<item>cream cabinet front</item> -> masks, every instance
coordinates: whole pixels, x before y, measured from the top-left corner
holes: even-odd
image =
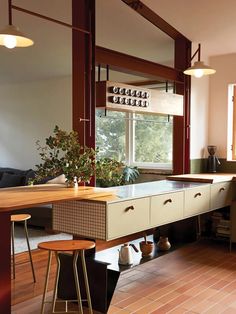
[[[210,185],[205,185],[207,186],[203,186],[185,190],[184,211],[184,217],[188,217],[200,214],[206,212],[210,210]]]
[[[229,205],[232,203],[233,195],[233,183],[227,182],[223,182],[221,183],[212,184],[211,187],[211,203],[210,205],[211,209],[216,209],[224,207]]]
[[[178,192],[174,193],[159,195],[151,197],[150,216],[150,221],[151,227],[154,227],[173,222],[179,220],[183,219],[183,210],[184,196],[184,192]]]
[[[150,199],[148,198],[143,198],[109,204],[107,206],[107,239],[109,240],[120,237],[130,234],[148,229],[150,225],[149,216],[150,203]]]

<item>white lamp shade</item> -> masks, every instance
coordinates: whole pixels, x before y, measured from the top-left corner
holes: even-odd
[[[22,32],[20,32],[18,28],[13,25],[9,25],[4,28],[4,29],[0,31],[0,45],[4,46],[8,48],[21,47],[27,47],[33,45],[34,43],[31,39],[27,38]]]
[[[210,75],[215,73],[217,71],[213,69],[210,66],[206,65],[201,61],[197,61],[193,63],[195,64],[194,65],[188,68],[184,71],[184,74],[188,75],[192,75],[196,77],[202,77],[204,75]]]

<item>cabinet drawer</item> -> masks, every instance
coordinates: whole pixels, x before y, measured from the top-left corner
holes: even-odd
[[[150,215],[151,226],[157,226],[183,219],[183,210],[184,192],[177,192],[175,193],[167,194],[155,196],[151,198],[151,206]]]
[[[208,186],[204,186],[191,189],[187,189],[185,192],[184,212],[184,216],[186,217],[196,215],[210,210],[210,185],[206,185]]]
[[[131,234],[137,232],[145,230],[149,228],[149,213],[150,201],[148,197],[139,199],[109,204],[107,210],[107,236],[108,240],[112,239]]]
[[[211,184],[211,209],[217,209],[231,204],[233,196],[233,191],[232,184],[229,182],[225,182],[221,183]]]

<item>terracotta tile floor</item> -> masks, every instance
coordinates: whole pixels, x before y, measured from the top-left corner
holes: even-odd
[[[186,313],[190,314],[197,313],[215,314],[219,313],[230,314],[236,314],[236,247],[233,247],[232,253],[229,253],[229,247],[227,243],[221,243],[201,241],[201,242],[190,244],[173,252],[141,265],[122,273],[110,307],[108,313],[111,314],[117,313],[118,314],[135,313],[140,314],[159,314],[166,313],[179,314]]]

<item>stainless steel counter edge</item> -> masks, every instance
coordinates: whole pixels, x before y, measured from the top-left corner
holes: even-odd
[[[125,201],[147,197],[164,194],[173,193],[180,191],[185,191],[183,190],[204,186],[211,185],[210,183],[188,182],[178,181],[162,180],[157,181],[143,183],[140,183],[122,186],[110,187],[108,191],[114,191],[114,195],[118,198],[116,199],[107,199],[102,198],[101,201],[99,198],[94,201],[98,201],[96,202],[114,203],[118,202]]]

